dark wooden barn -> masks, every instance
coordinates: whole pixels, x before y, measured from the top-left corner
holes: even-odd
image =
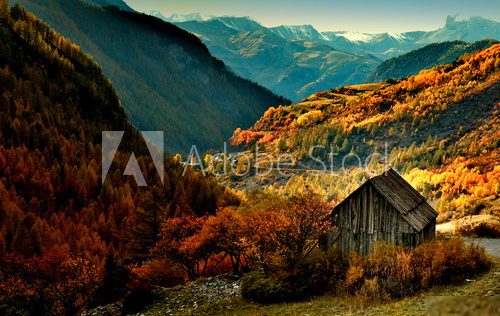
[[[434,237],[437,213],[426,201],[424,197],[420,194],[394,170],[390,169],[382,174],[368,180],[343,201],[334,208],[332,215],[336,228],[325,236],[321,242],[324,247],[337,246],[345,253],[349,253],[353,251],[363,254],[367,254],[372,250],[375,243],[382,240],[396,244],[402,244],[409,249]]]

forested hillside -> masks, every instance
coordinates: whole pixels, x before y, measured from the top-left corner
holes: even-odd
[[[221,148],[236,127],[249,127],[270,105],[286,103],[286,101],[260,86],[238,77],[226,69],[222,62],[212,57],[205,46],[195,36],[159,19],[142,14],[122,11],[108,7],[102,8],[75,0],[20,0],[21,4],[66,37],[78,44],[102,66],[105,74],[111,80],[132,123],[140,130],[158,130],[165,131],[167,149],[171,152],[188,152],[192,145],[197,145],[200,150],[211,148]]]
[[[290,153],[308,167],[319,168],[323,166],[310,158],[312,146],[319,146],[312,151],[312,156],[323,161],[329,169],[332,164],[334,171],[339,170],[344,155],[356,154],[360,157],[362,165],[376,170],[383,158],[386,143],[388,152],[386,161],[396,167],[430,200],[437,203],[437,209],[442,213],[440,219],[476,214],[484,210],[498,212],[500,142],[499,110],[500,94],[500,44],[471,55],[466,55],[450,64],[423,71],[394,84],[371,84],[338,88],[316,94],[300,103],[285,107],[272,108],[249,130],[237,130],[233,137],[233,144],[250,146],[257,144],[275,154]],[[274,189],[292,192],[305,187],[314,188],[329,200],[339,201],[357,187],[368,175],[363,168],[349,168],[358,165],[357,159],[349,156],[345,163],[349,171],[342,175],[324,173],[312,176],[294,176],[285,185],[275,184]],[[381,155],[369,156],[376,151]]]
[[[496,40],[483,40],[472,43],[459,41],[449,42],[441,42],[428,45],[424,47],[390,59],[383,62],[371,75],[368,80],[372,82],[382,81],[386,79],[396,79],[405,78],[410,75],[417,75],[420,70],[431,68],[439,65],[452,63],[456,59],[464,54],[468,54],[485,49],[499,42]]]
[[[124,111],[110,82],[103,76],[101,68],[76,45],[56,33],[18,5],[9,11],[4,0],[0,4],[0,308],[0,314],[6,315],[19,313],[36,315],[73,314],[91,301],[95,289],[101,285],[105,261],[112,265],[109,257],[134,263],[147,256],[149,247],[155,243],[161,221],[172,216],[213,214],[218,206],[238,203],[238,198],[210,180],[188,169],[186,175],[182,176],[184,168],[177,159],[165,158],[165,183],[161,183],[143,139],[127,120]],[[101,132],[107,130],[124,130],[125,135],[105,184],[101,185],[100,172],[101,150]],[[132,151],[135,155],[150,187],[138,188],[133,178],[122,175]],[[109,295],[122,295],[111,290]]]

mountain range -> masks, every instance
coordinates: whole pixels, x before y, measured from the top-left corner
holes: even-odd
[[[269,106],[288,102],[266,89],[236,75],[226,68],[223,62],[211,56],[207,48],[198,38],[174,25],[144,14],[120,10],[115,7],[100,7],[75,0],[22,0],[17,1],[67,38],[75,42],[87,52],[101,65],[106,76],[111,80],[132,123],[140,130],[159,130],[165,132],[166,148],[170,153],[181,152],[188,152],[193,144],[201,151],[213,148],[220,148],[236,127],[250,126]]]
[[[292,40],[282,36],[291,36],[291,31],[298,35],[298,29],[283,30],[266,28],[248,17],[239,18],[235,17],[220,17],[204,21],[192,21],[175,23],[176,25],[197,35],[207,46],[213,55],[223,60],[230,68],[243,77],[259,83],[278,94],[296,101],[317,91],[350,83],[364,82],[367,74],[371,73],[382,61],[379,57],[368,55],[359,55],[335,49],[326,42],[312,41],[301,39]]]
[[[199,37],[207,46],[212,54],[225,62],[230,68],[243,77],[259,83],[277,93],[295,101],[299,101],[315,92],[346,84],[355,84],[367,82],[375,70],[383,61],[436,42],[461,40],[468,42],[482,40],[487,38],[500,39],[500,23],[475,16],[465,20],[459,20],[455,17],[448,17],[444,26],[437,30],[428,32],[420,31],[400,33],[388,33],[372,34],[346,31],[320,32],[311,25],[305,25],[266,27],[248,17],[209,17],[198,14],[190,15],[173,15],[167,18],[159,12],[154,12],[156,17],[173,23]]]
[[[214,17],[213,16],[201,14],[199,13],[185,14],[187,15],[179,14],[175,14],[175,13],[167,17],[164,14],[157,10],[151,10],[149,11],[145,11],[144,13],[149,15],[154,16],[167,22],[174,23],[178,22],[195,21],[205,21],[210,19]]]

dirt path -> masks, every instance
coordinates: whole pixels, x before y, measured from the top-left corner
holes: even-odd
[[[477,244],[482,247],[485,248],[486,252],[490,255],[497,258],[500,258],[500,239],[478,238],[467,238],[465,242]]]
[[[470,224],[476,225],[483,222],[487,222],[491,223],[500,221],[498,217],[493,215],[476,215],[472,216],[469,216],[458,220],[454,220],[444,223],[436,225],[436,232],[442,234],[453,234],[457,228],[461,225],[472,225]]]

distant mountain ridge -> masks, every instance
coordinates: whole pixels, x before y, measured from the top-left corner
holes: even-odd
[[[288,40],[324,41],[332,45],[337,49],[343,49],[349,52],[358,52],[363,51],[367,53],[382,54],[390,57],[392,53],[391,47],[386,47],[397,42],[401,45],[400,49],[404,49],[405,45],[424,45],[436,42],[460,40],[471,42],[489,38],[500,39],[500,22],[476,16],[461,20],[454,16],[448,16],[443,27],[433,31],[423,31],[376,33],[370,33],[347,31],[330,31],[320,32],[311,25],[283,25],[275,27],[268,27],[261,26]],[[145,12],[145,13],[154,15],[167,21],[174,22],[206,21],[219,18],[214,16],[203,15],[199,13],[188,14],[184,15],[172,14],[171,17],[166,17],[158,11]],[[240,17],[240,19],[246,19],[254,21],[249,17]],[[223,18],[239,18],[237,17],[220,17]],[[178,21],[174,17],[181,17]],[[413,49],[410,46],[407,51]],[[374,44],[379,44],[379,48]],[[346,42],[351,43],[349,46]]]
[[[283,25],[281,26],[269,28],[272,32],[286,39],[291,40],[297,40],[320,41],[328,41],[328,37],[315,29],[312,25]]]
[[[157,10],[151,10],[149,11],[145,11],[144,13],[161,19],[167,22],[171,22],[172,23],[176,22],[197,21],[204,21],[213,18],[213,16],[205,15],[198,13],[194,13],[185,15],[181,14],[175,14],[175,13],[169,16],[164,15],[163,13]]]
[[[180,27],[191,32],[200,38],[214,55],[223,60],[230,68],[243,77],[259,83],[277,93],[295,101],[299,101],[317,91],[327,89],[333,86],[365,82],[367,74],[371,73],[382,61],[377,57],[368,55],[362,56],[335,49],[325,41],[316,41],[300,39],[291,39],[303,37],[306,32],[310,36],[317,36],[312,27],[268,29],[252,19],[245,17],[219,17],[204,21],[195,21],[175,23]]]
[[[500,40],[500,22],[486,19],[481,17],[474,16],[464,20],[460,20],[452,16],[448,16],[444,27],[437,30],[425,33],[418,41],[418,43],[425,44],[442,41],[462,40],[463,41],[472,42],[488,38]]]
[[[429,32],[417,31],[413,32],[372,34],[346,31],[328,32],[320,32],[311,25],[286,25],[268,28],[248,17],[216,17],[200,19],[196,13],[190,22],[188,16],[183,16],[183,22],[174,22],[180,27],[198,36],[207,46],[212,54],[222,60],[239,75],[256,82],[295,101],[299,101],[315,92],[346,84],[357,84],[369,81],[371,75],[384,60],[418,49],[435,42],[452,41],[477,41],[487,38],[500,39],[500,23],[478,17],[462,20],[452,17],[448,17],[444,26],[437,30]],[[157,16],[167,21],[173,19]]]

